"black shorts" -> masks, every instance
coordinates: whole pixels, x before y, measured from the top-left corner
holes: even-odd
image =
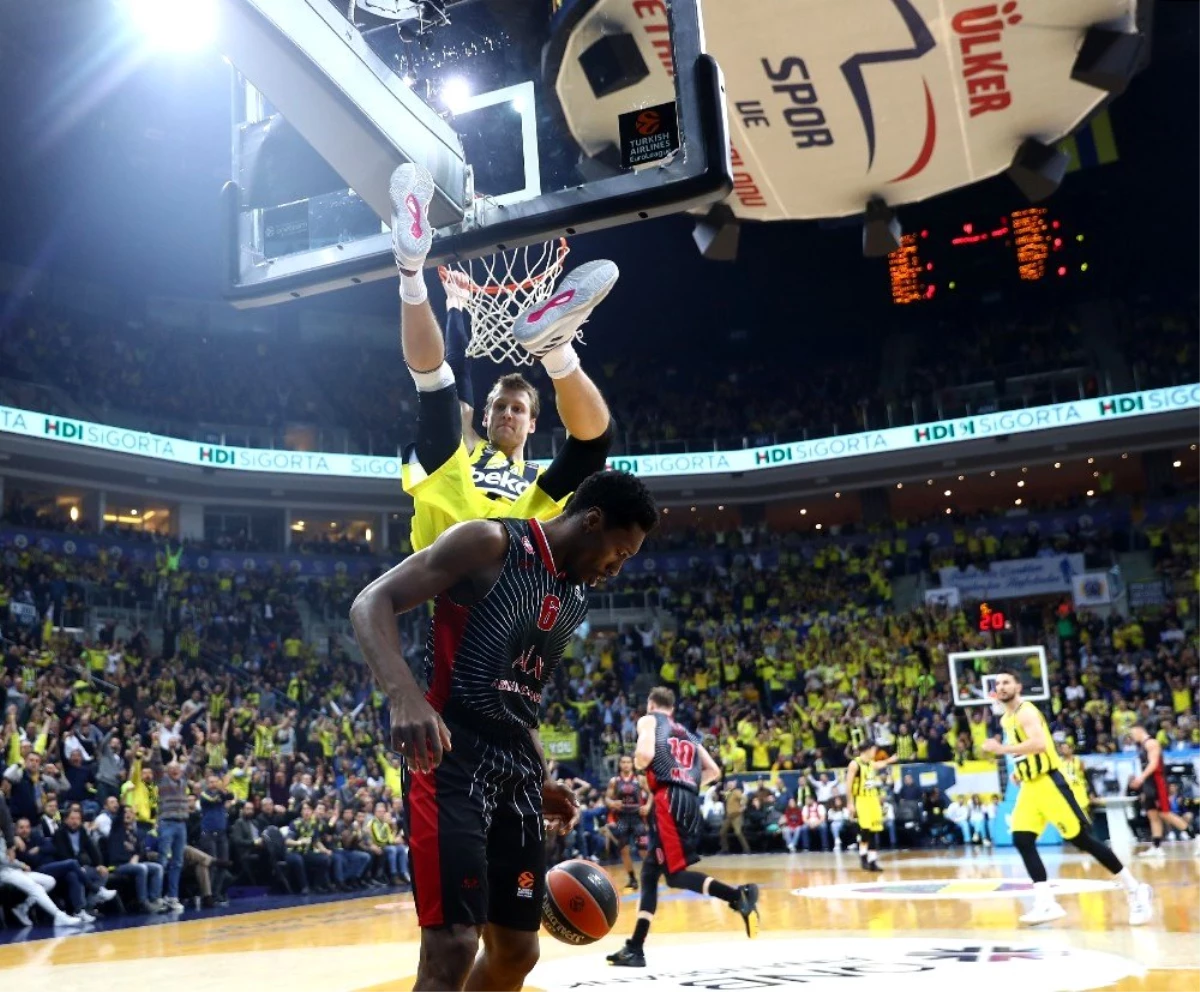
[[[546,860],[542,813],[543,767],[527,734],[485,736],[447,719],[454,744],[434,773],[407,775],[405,794],[414,895],[420,927],[494,924],[531,933],[539,929],[545,889]]]
[[[1145,811],[1170,812],[1169,793],[1164,773],[1161,766],[1143,782],[1141,790],[1142,806]]]
[[[682,871],[700,860],[698,850],[702,827],[699,796],[686,789],[667,786],[654,794],[650,822],[650,838],[648,842],[648,852],[667,875]]]
[[[640,838],[646,834],[647,830],[646,822],[638,815],[634,817],[619,817],[615,822],[608,825],[608,830],[619,849],[627,845],[635,845]]]

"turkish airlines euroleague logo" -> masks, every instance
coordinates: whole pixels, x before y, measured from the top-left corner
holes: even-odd
[[[556,623],[561,607],[560,598],[554,595],[547,595],[543,600],[536,624],[538,629],[545,631],[551,631]]]

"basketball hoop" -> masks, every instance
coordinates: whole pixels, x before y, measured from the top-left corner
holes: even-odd
[[[519,345],[510,333],[513,323],[524,309],[547,301],[553,293],[570,249],[564,238],[439,267],[439,275],[449,295],[459,296],[472,319],[471,338],[466,353],[469,358],[488,357],[497,363],[532,364],[535,359]]]

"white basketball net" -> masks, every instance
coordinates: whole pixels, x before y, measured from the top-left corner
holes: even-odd
[[[532,364],[534,358],[519,345],[510,333],[514,320],[527,308],[544,302],[550,298],[561,274],[569,249],[565,238],[439,267],[439,274],[449,296],[459,298],[471,316],[471,339],[466,353],[469,358],[488,357],[497,363]]]

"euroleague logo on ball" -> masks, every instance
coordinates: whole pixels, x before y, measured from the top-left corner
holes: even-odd
[[[639,114],[636,119],[635,126],[638,133],[643,136],[651,136],[658,133],[662,125],[662,118],[658,111],[652,110],[646,110]]]

